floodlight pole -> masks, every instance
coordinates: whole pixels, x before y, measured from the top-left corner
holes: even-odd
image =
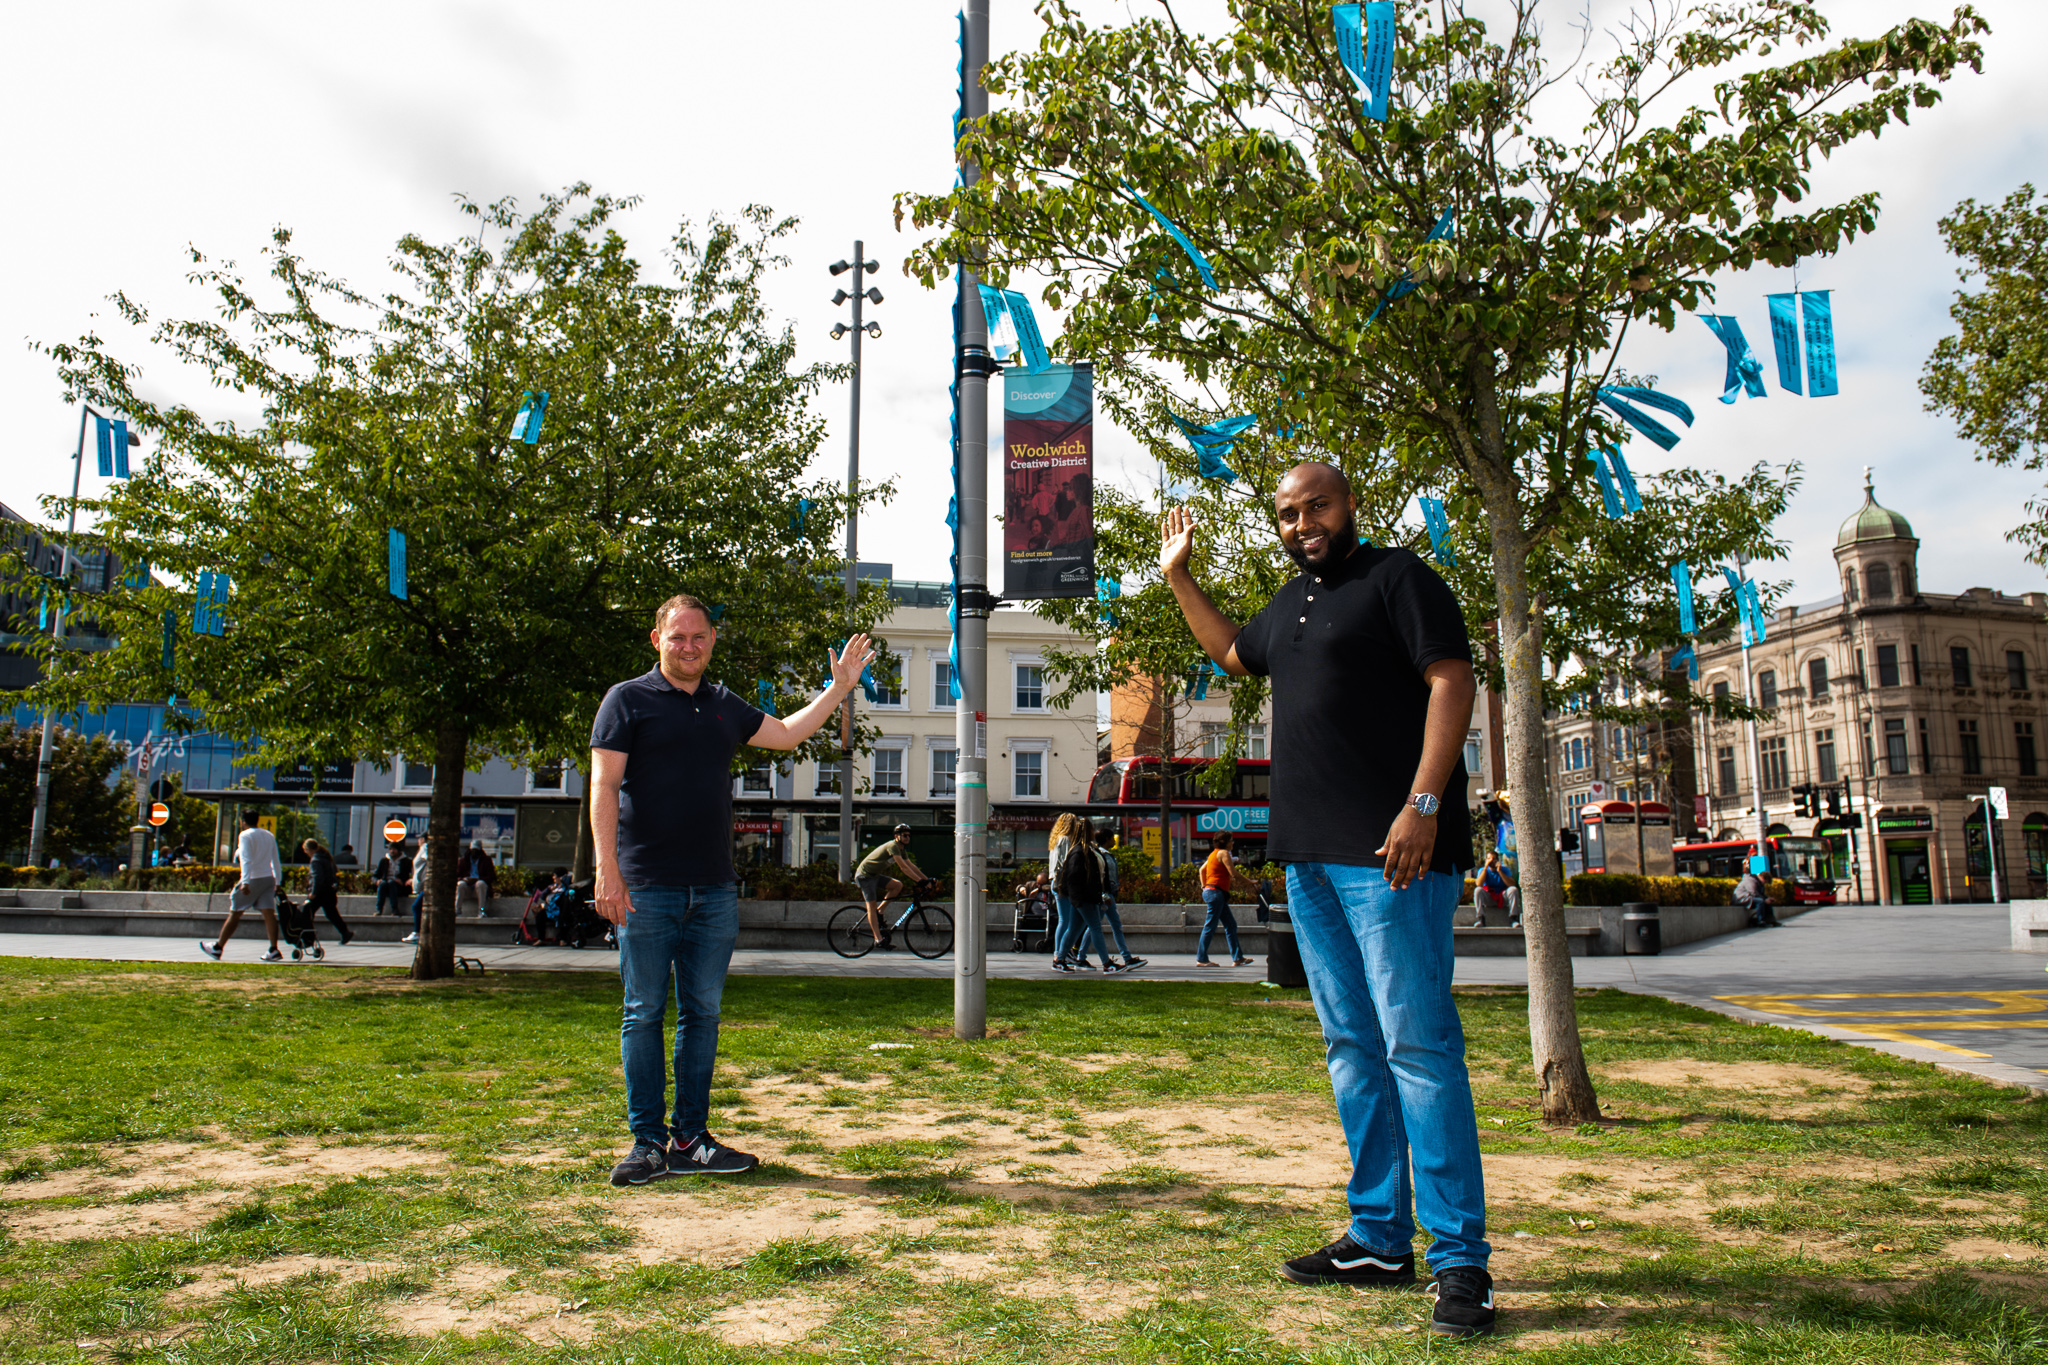
[[[863,241],[856,240],[853,256],[852,327],[851,346],[849,451],[848,455],[845,588],[848,610],[848,630],[850,638],[857,595],[857,539],[861,384],[865,258]],[[854,731],[854,691],[849,692],[842,706],[839,787],[839,866],[841,882],[852,880],[855,850],[855,830],[853,801]]]
[[[48,807],[53,771],[55,710],[46,705],[43,712],[34,803],[28,853],[29,865],[42,867],[47,828]],[[93,414],[89,406],[82,405],[79,433],[74,459],[74,477],[59,577],[69,587],[73,565],[72,546],[82,474],[82,463],[87,421]],[[49,669],[53,676],[59,664],[66,626],[66,595],[60,591],[53,624],[53,645]]]
[[[987,326],[972,265],[964,263],[958,282],[960,329],[956,367],[960,424],[958,448],[958,557],[955,601],[959,696],[956,706],[955,869],[955,1037],[978,1040],[986,1035],[986,900],[988,797],[987,725],[987,630],[993,600],[988,587],[987,413],[989,376],[997,369],[988,352]],[[989,0],[967,0],[963,81],[963,114],[970,121],[986,115],[988,101],[979,76],[989,51]],[[979,165],[969,160],[959,167],[963,184],[971,186],[979,179]]]

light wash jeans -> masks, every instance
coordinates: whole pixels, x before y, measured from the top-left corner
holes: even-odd
[[[680,887],[637,886],[628,888],[634,910],[616,930],[624,998],[621,1043],[629,1126],[636,1140],[665,1146],[670,1137],[685,1144],[706,1129],[719,1028],[722,990],[737,934],[737,889],[735,883]],[[675,1092],[673,1114],[663,1122],[669,1070],[663,1047],[664,1015],[671,989],[678,1004],[673,1053]]]
[[[1108,959],[1097,916],[1082,913],[1067,895],[1054,892],[1058,913],[1058,929],[1055,939],[1056,955],[1078,961],[1087,961],[1083,948],[1091,948],[1106,963]]]
[[[1202,893],[1207,912],[1198,942],[1196,961],[1205,964],[1209,959],[1209,946],[1217,927],[1222,929],[1231,959],[1235,962],[1244,956],[1241,950],[1237,923],[1230,907],[1227,889],[1205,888]]]
[[[1462,890],[1462,875],[1427,873],[1397,893],[1378,867],[1295,863],[1287,868],[1288,906],[1314,1003],[1322,1022],[1333,1092],[1355,1169],[1347,1188],[1353,1241],[1372,1251],[1405,1255],[1415,1235],[1417,1216],[1435,1239],[1427,1259],[1437,1272],[1451,1266],[1485,1266],[1489,1257],[1480,1155],[1461,1024],[1450,993],[1453,968],[1453,914]]]

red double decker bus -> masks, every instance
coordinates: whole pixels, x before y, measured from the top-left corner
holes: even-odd
[[[1825,838],[1778,835],[1765,839],[1771,876],[1791,884],[1798,904],[1832,905],[1837,902],[1834,847]],[[1754,838],[1681,844],[1672,850],[1677,876],[1739,878],[1744,875],[1757,846]]]
[[[1152,757],[1117,759],[1098,768],[1089,786],[1088,800],[1091,816],[1112,819],[1121,838],[1134,844],[1143,840],[1146,828],[1157,829],[1162,779],[1170,774],[1172,811],[1176,838],[1200,840],[1225,831],[1238,837],[1240,858],[1250,862],[1263,861],[1270,811],[1270,759],[1238,759],[1230,789],[1218,796],[1200,789],[1195,774],[1212,760],[1197,757],[1162,760]]]

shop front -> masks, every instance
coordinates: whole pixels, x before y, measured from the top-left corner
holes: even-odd
[[[1880,865],[1884,873],[1882,899],[1885,904],[1926,905],[1935,903],[1935,820],[1931,811],[1878,811],[1875,822]]]

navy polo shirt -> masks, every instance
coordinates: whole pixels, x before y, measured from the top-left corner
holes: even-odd
[[[718,684],[704,680],[693,693],[674,687],[657,668],[609,689],[593,724],[591,747],[625,753],[628,758],[620,796],[617,856],[627,886],[701,886],[732,882],[732,758],[759,730],[765,714]]]
[[[1340,563],[1301,574],[1284,586],[1234,641],[1238,660],[1251,673],[1272,681],[1271,816],[1267,853],[1273,861],[1385,866],[1378,851],[1407,799],[1421,759],[1430,695],[1423,671],[1438,660],[1472,660],[1464,619],[1452,590],[1434,570],[1409,549],[1360,547]],[[1471,830],[1461,753],[1442,790],[1432,871],[1450,873],[1471,865]]]

